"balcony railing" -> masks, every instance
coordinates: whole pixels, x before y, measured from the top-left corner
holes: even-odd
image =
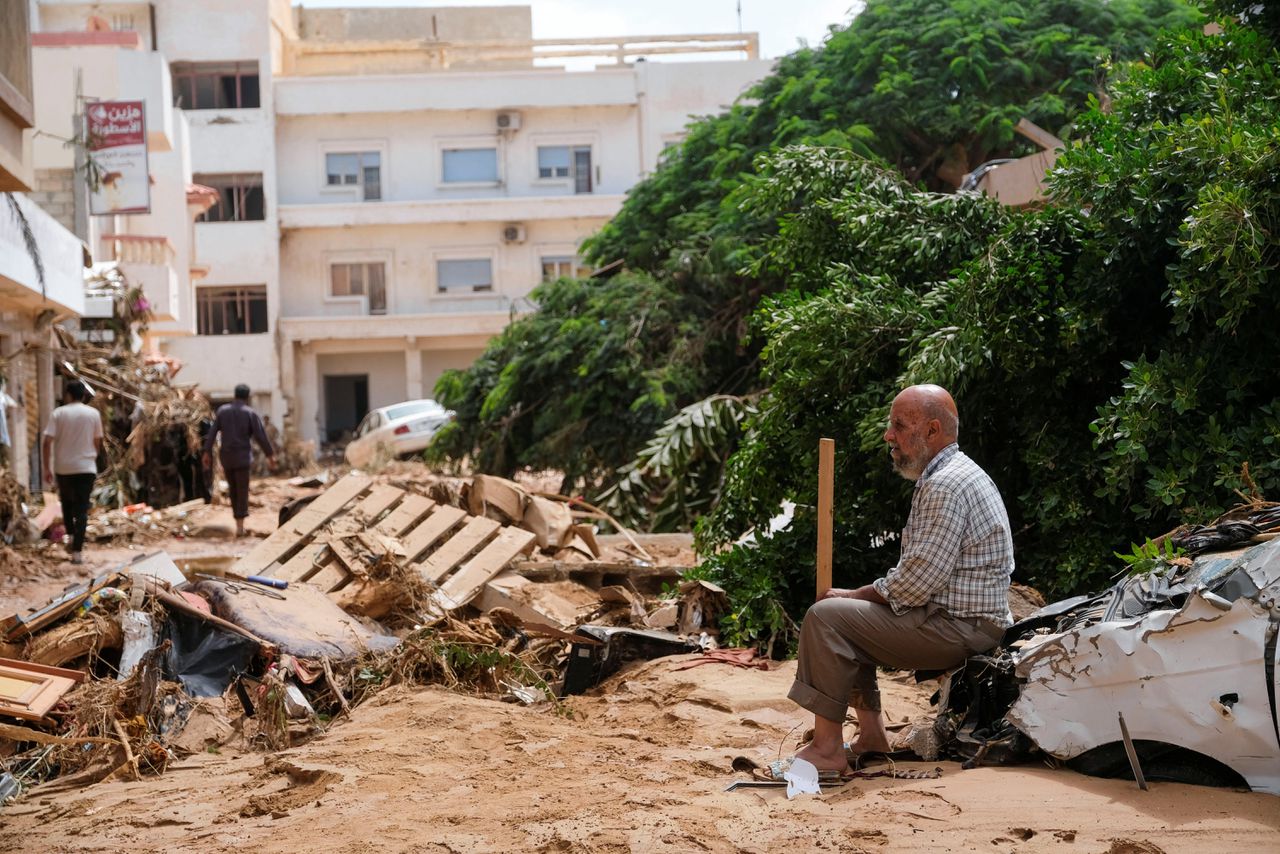
[[[154,235],[122,235],[108,234],[101,237],[111,256],[111,260],[126,264],[165,266],[173,264],[174,250],[167,237]]]
[[[332,64],[358,56],[381,55],[386,58],[416,54],[413,65],[397,69],[395,60],[387,71],[445,70],[456,67],[481,68],[487,65],[527,64],[531,68],[537,61],[590,58],[598,58],[622,65],[643,56],[716,53],[741,53],[748,60],[759,59],[759,37],[757,33],[716,34],[631,36],[480,42],[440,42],[422,39],[321,41],[300,40],[287,43],[284,76],[306,76],[342,73],[344,66]]]

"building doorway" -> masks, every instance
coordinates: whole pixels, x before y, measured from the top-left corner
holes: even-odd
[[[369,382],[367,374],[357,375],[324,375],[325,440],[329,442],[345,441],[350,438],[356,427],[369,411]]]

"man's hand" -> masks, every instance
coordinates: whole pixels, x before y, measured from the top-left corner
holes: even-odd
[[[48,467],[44,467],[42,471],[43,481],[43,486],[51,488],[55,482],[51,471]]]
[[[277,468],[277,462],[275,456],[268,456],[266,459],[267,466],[270,472],[275,472]]]
[[[822,599],[845,598],[868,601],[878,604],[887,605],[888,603],[872,585],[865,585],[855,589],[830,588],[823,594]]]
[[[209,452],[203,452],[201,459],[203,467],[207,468],[211,468],[211,456]]]

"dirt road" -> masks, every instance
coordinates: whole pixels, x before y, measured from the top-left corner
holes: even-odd
[[[679,673],[668,659],[642,665],[606,684],[598,695],[571,700],[572,717],[429,689],[390,689],[311,743],[276,754],[201,753],[181,761],[162,777],[67,791],[39,790],[0,813],[0,851],[99,852],[114,851],[285,852],[600,852],[949,851],[1141,854],[1273,850],[1280,826],[1280,801],[1271,796],[1162,783],[1143,794],[1130,782],[1099,780],[1041,767],[971,770],[945,762],[940,780],[864,780],[823,795],[788,801],[780,790],[724,792],[736,754],[767,761],[791,746],[806,719],[784,696],[795,667],[789,664],[767,673],[710,665]],[[917,686],[886,680],[886,701],[894,717],[923,714],[926,693]]]

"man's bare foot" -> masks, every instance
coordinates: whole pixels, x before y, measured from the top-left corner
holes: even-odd
[[[847,758],[843,750],[829,753],[819,751],[813,743],[809,743],[795,754],[796,758],[800,758],[810,762],[820,771],[837,771],[843,773],[849,769]]]
[[[848,743],[845,754],[856,756],[868,753],[889,753],[892,748],[887,739],[878,739],[861,736]]]

